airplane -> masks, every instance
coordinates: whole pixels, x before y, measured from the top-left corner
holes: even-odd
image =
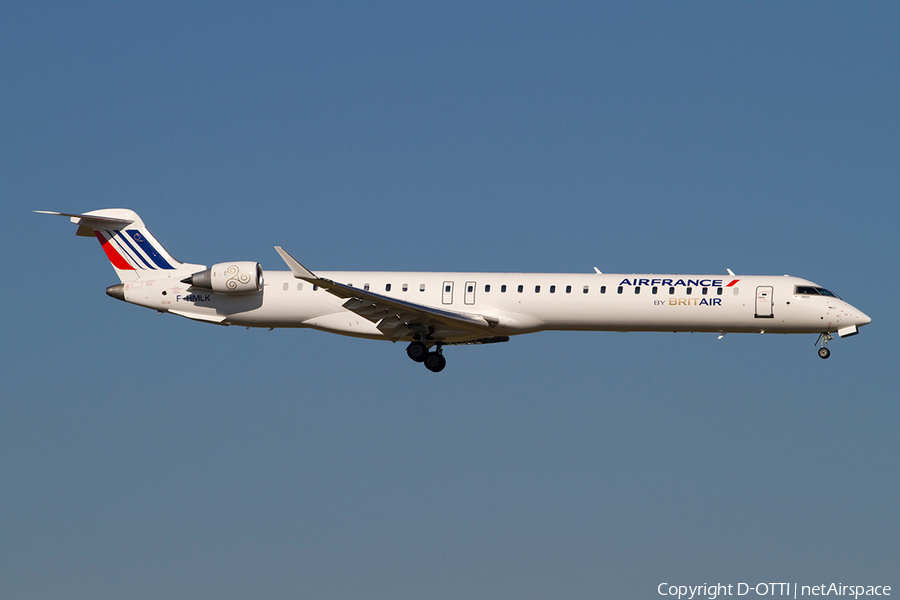
[[[495,273],[310,271],[280,246],[274,246],[290,271],[266,271],[255,261],[229,261],[210,266],[178,262],[153,236],[136,213],[127,209],[103,209],[85,213],[35,212],[68,217],[78,226],[77,235],[97,238],[121,282],[107,288],[106,293],[115,299],[201,322],[228,326],[310,328],[348,336],[407,343],[407,356],[435,373],[445,368],[444,346],[508,342],[511,336],[544,331],[694,332],[733,333],[817,334],[818,355],[825,360],[831,355],[827,345],[835,333],[841,338],[855,335],[872,320],[858,309],[812,281],[790,276],[737,276],[728,268],[728,275],[604,274],[594,266],[594,273]]]

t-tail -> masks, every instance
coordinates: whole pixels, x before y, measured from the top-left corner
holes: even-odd
[[[202,265],[180,263],[163,247],[147,229],[139,216],[133,211],[126,209],[103,209],[80,214],[64,213],[49,211],[34,211],[39,213],[65,216],[78,226],[76,235],[97,238],[108,259],[122,283],[133,282],[142,278],[155,279],[166,275],[183,277],[185,272],[189,274],[206,268]]]

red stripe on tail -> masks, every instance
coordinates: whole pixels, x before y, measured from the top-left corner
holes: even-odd
[[[95,234],[108,258],[115,268],[121,270],[134,270],[134,267],[129,264],[119,253],[110,242],[109,240],[105,239],[101,231],[95,230]]]

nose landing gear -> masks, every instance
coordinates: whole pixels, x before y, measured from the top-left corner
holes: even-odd
[[[818,353],[819,357],[823,359],[828,359],[831,353],[827,346],[828,342],[833,339],[829,332],[822,332],[819,336],[816,342],[817,346],[821,341],[821,348],[819,348]]]

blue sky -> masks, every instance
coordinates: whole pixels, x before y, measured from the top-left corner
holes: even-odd
[[[900,140],[900,10],[893,4],[775,3],[442,4],[35,3],[0,6],[0,165],[5,353],[0,368],[0,598],[209,598],[294,597],[436,598],[657,597],[657,585],[777,581],[900,586],[897,327],[895,313]],[[312,269],[393,270],[692,272],[798,275],[830,288],[874,318],[858,337],[834,341],[828,362],[815,356],[814,336],[544,333],[493,346],[448,349],[449,367],[437,377],[405,358],[402,347],[305,331],[251,331],[202,325],[116,302],[103,293],[117,279],[95,242],[77,237],[67,221],[33,214],[36,209],[78,212],[111,207],[132,208],[177,259],[201,263],[254,259],[271,271],[285,268],[272,247],[282,245]]]

